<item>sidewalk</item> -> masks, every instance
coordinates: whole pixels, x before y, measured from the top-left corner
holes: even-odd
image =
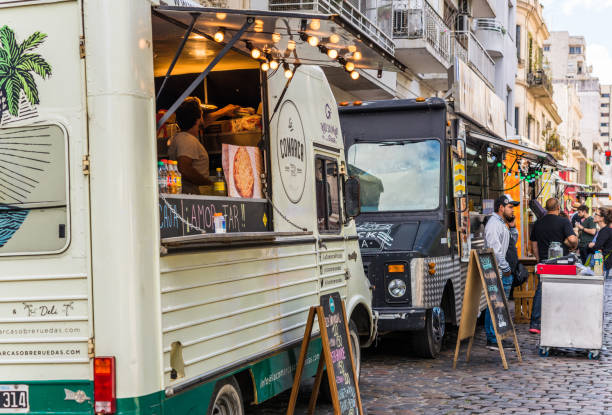
[[[538,356],[539,336],[528,333],[528,325],[517,325],[517,333],[524,362],[518,363],[515,353],[510,349],[506,354],[510,370],[503,369],[499,352],[487,350],[483,327],[478,327],[470,363],[464,363],[466,345],[456,370],[451,369],[456,338],[451,338],[437,360],[426,360],[407,355],[400,339],[383,339],[376,348],[365,350],[362,357],[361,392],[364,407],[369,415],[386,414],[528,414],[612,414],[612,281],[607,281],[604,328],[604,349],[600,360],[588,360],[585,352],[579,351],[560,352],[545,358]],[[289,394],[286,393],[262,406],[248,410],[247,414],[285,414]],[[301,389],[296,415],[305,413],[311,386],[311,381]],[[316,414],[332,414],[331,405],[318,404]]]

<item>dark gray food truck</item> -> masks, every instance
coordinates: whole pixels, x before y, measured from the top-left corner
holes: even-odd
[[[521,158],[522,169],[544,164],[549,155],[498,138],[453,111],[452,105],[440,98],[418,99],[373,101],[339,108],[349,175],[359,178],[361,210],[356,219],[360,246],[365,272],[373,287],[373,309],[377,317],[379,334],[390,332],[407,332],[414,352],[424,357],[436,357],[440,350],[447,324],[459,324],[470,248],[483,248],[485,217],[492,212],[492,201],[504,193],[505,156],[509,153]],[[487,305],[482,296],[481,310]]]

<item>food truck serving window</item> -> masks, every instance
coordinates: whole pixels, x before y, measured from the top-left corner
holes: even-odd
[[[371,142],[356,143],[349,148],[347,158],[349,174],[358,177],[360,181],[361,212],[410,211],[424,211],[438,209],[440,200],[440,141],[432,139],[427,140],[411,141],[402,140],[371,143]]]
[[[0,128],[0,255],[55,253],[60,252],[67,247],[69,240],[69,214],[67,198],[67,138],[64,129],[57,125],[36,125],[24,127]]]

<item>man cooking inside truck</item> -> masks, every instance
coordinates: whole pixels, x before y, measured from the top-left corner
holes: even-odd
[[[207,124],[221,117],[234,115],[240,107],[236,105],[229,105],[215,112],[204,115],[202,109],[200,100],[196,97],[189,97],[176,109],[176,121],[181,131],[172,138],[169,148],[169,157],[178,162],[178,169],[182,176],[183,186],[183,193],[192,194],[200,194],[199,186],[212,184],[209,175],[209,159],[207,151],[197,138],[201,129]]]

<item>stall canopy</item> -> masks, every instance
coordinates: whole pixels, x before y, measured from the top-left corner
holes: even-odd
[[[547,165],[554,168],[559,168],[560,166],[555,158],[550,154],[546,152],[534,149],[497,138],[484,134],[471,131],[467,134],[473,139],[483,141],[502,148],[507,152],[523,159],[525,159],[538,164]]]
[[[201,76],[195,80],[199,83],[212,70],[256,68],[265,63],[273,69],[278,65],[285,70],[304,64],[335,67],[344,67],[347,71],[347,77],[359,77],[354,69],[370,69],[384,71],[404,71],[405,67],[386,50],[381,47],[341,15],[308,14],[288,12],[274,12],[254,10],[238,10],[195,7],[159,6],[153,9],[153,37],[155,49],[155,75],[168,77],[172,74],[193,73],[201,72]],[[157,125],[162,125],[176,108],[171,108]],[[180,102],[194,89],[181,95]]]

